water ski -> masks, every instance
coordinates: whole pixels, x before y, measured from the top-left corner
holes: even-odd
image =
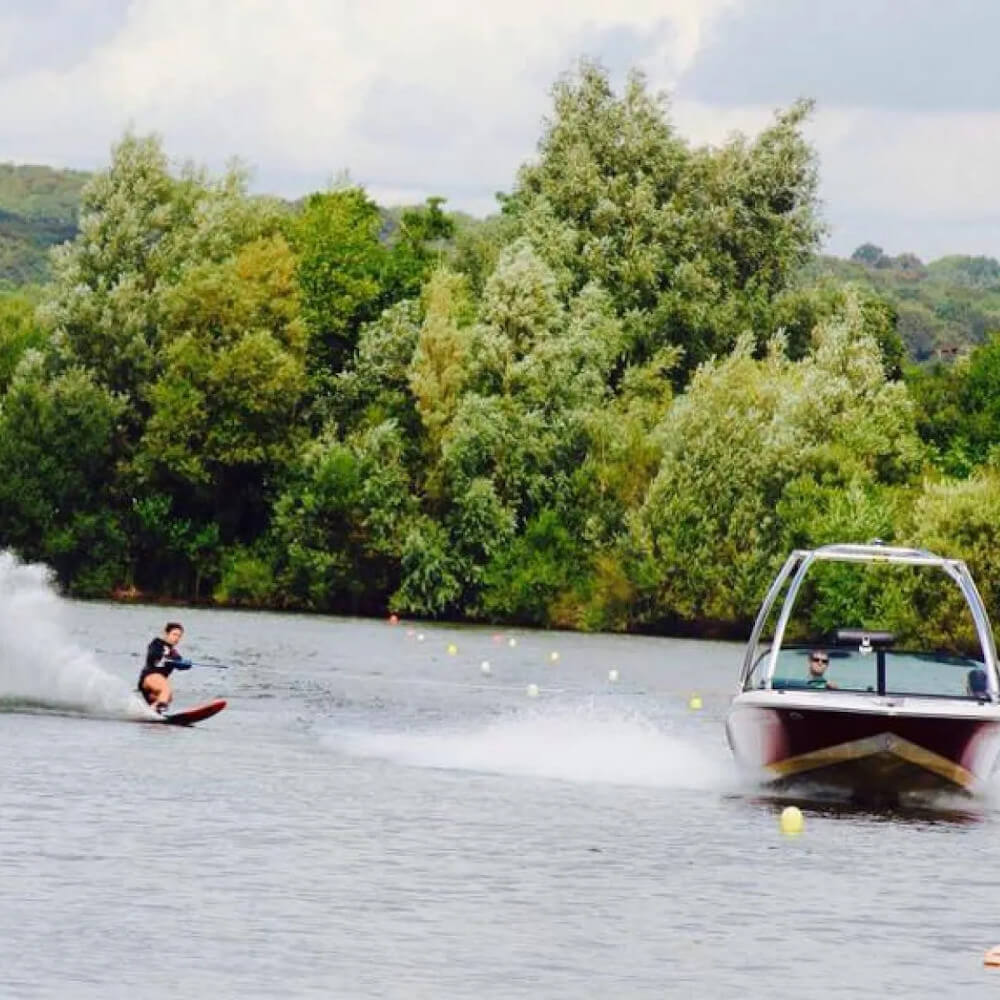
[[[227,703],[224,699],[216,699],[209,702],[180,711],[170,712],[162,716],[159,721],[172,725],[189,726],[196,722],[209,718],[224,709]]]

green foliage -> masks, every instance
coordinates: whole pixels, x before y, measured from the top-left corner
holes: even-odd
[[[548,624],[551,605],[585,575],[588,567],[580,561],[578,547],[556,510],[544,509],[526,525],[524,530],[510,546],[498,552],[486,569],[484,576],[483,608],[489,614],[528,624]]]
[[[558,294],[568,296],[595,282],[610,293],[617,316],[627,320],[632,357],[644,361],[668,344],[683,347],[685,371],[714,354],[729,350],[742,329],[769,329],[769,303],[808,258],[821,233],[815,215],[816,174],[813,153],[799,132],[810,106],[801,103],[782,113],[752,142],[738,136],[719,149],[692,149],[672,131],[663,98],[650,95],[640,74],[631,74],[623,97],[614,96],[605,71],[585,61],[577,74],[563,78],[554,88],[555,110],[540,141],[538,161],[521,168],[516,189],[503,206],[552,269]]]
[[[36,304],[28,293],[0,294],[0,398],[7,389],[20,359],[28,350],[41,348],[47,343],[47,337],[36,317]]]
[[[415,446],[419,442],[421,423],[410,387],[410,367],[421,332],[421,311],[417,302],[407,300],[385,310],[378,320],[362,328],[355,356],[350,367],[337,376],[329,406],[338,423],[350,428],[375,426],[390,419],[401,428],[405,442]]]
[[[419,295],[425,278],[444,258],[446,249],[455,232],[455,224],[452,218],[443,211],[444,198],[435,196],[427,199],[425,206],[404,209],[399,228],[390,245],[387,277],[388,301],[395,301]]]
[[[450,538],[445,528],[429,518],[421,517],[412,524],[405,538],[401,561],[401,583],[390,602],[392,607],[414,615],[434,617],[456,609],[462,588],[455,557],[450,550]]]
[[[549,536],[556,516],[567,541],[559,551],[561,559],[571,543],[574,564],[589,565],[594,546],[611,537],[624,520],[625,495],[614,488],[625,481],[639,482],[644,472],[632,464],[651,413],[661,414],[664,394],[669,401],[670,383],[664,376],[677,356],[660,357],[644,376],[625,381],[617,414],[602,422],[612,371],[621,353],[624,335],[608,295],[592,284],[561,305],[552,273],[525,239],[516,240],[504,250],[484,289],[477,324],[462,328],[452,317],[463,315],[465,298],[453,294],[461,286],[444,272],[430,287],[447,307],[427,305],[428,323],[414,358],[415,373],[428,364],[427,333],[431,317],[444,315],[450,324],[435,331],[436,358],[463,358],[450,369],[440,364],[421,405],[438,419],[427,423],[430,466],[426,490],[432,511],[447,530],[447,538],[422,529],[414,534],[396,603],[441,613],[444,594],[468,615],[501,614],[503,582],[515,580],[524,600],[535,568],[547,576],[539,585],[552,600],[529,613],[521,604],[509,612],[522,620],[547,621],[568,584],[564,578],[557,588],[543,558],[514,531],[517,524],[539,524],[536,541]],[[443,394],[441,372],[455,373],[454,392]],[[437,580],[435,587],[407,584],[409,566],[416,581]],[[600,462],[589,460],[588,451],[600,439]],[[647,457],[645,476],[650,479],[655,465]],[[615,484],[595,484],[601,474]],[[560,614],[571,614],[572,596]]]
[[[876,342],[865,330],[865,313],[856,300],[850,300],[843,316],[820,326],[812,353],[798,364],[786,358],[781,341],[774,342],[765,360],[754,360],[749,336],[727,359],[701,367],[662,425],[664,460],[634,524],[632,546],[640,556],[636,579],[651,591],[645,617],[748,623],[770,579],[791,546],[826,541],[826,530],[867,530],[878,511],[879,487],[909,484],[920,470],[922,451],[913,426],[912,410],[902,384],[887,382]],[[815,517],[810,503],[825,513]]]
[[[110,169],[94,176],[83,192],[79,238],[55,252],[55,278],[39,314],[52,328],[54,372],[84,369],[96,384],[123,402],[122,421],[113,438],[108,514],[128,529],[136,584],[198,595],[204,579],[218,574],[222,545],[250,541],[265,529],[274,486],[297,449],[297,415],[305,389],[305,334],[300,319],[295,260],[281,234],[283,215],[273,203],[247,197],[245,176],[235,169],[216,181],[191,168],[174,177],[157,139],[128,135],[114,148]]]
[[[219,265],[208,263],[190,269],[164,302],[164,325],[174,333],[165,351],[163,374],[147,389],[151,412],[133,463],[142,480],[165,488],[178,487],[201,500],[221,523],[226,539],[250,536],[262,529],[265,510],[260,487],[291,461],[296,447],[295,416],[305,392],[305,335],[299,317],[293,258],[282,236],[248,243],[237,255]],[[256,503],[247,493],[258,494]]]
[[[470,288],[477,300],[481,296],[486,283],[497,264],[503,247],[511,241],[511,234],[515,227],[510,218],[502,215],[494,215],[481,220],[455,213],[453,219],[455,230],[449,255],[450,266],[466,276]]]
[[[277,232],[281,217],[272,204],[247,198],[244,176],[235,170],[215,182],[191,169],[174,179],[158,140],[127,135],[113,150],[110,170],[95,175],[84,190],[78,239],[54,252],[54,282],[43,312],[54,328],[57,349],[66,364],[84,364],[107,387],[126,396],[137,423],[146,415],[146,388],[162,373],[164,350],[169,340],[168,299],[193,263],[200,268],[227,260],[246,244]]]
[[[1000,289],[1000,262],[993,258],[984,256],[970,256],[954,255],[941,258],[929,264],[927,270],[929,275],[939,280],[970,288],[995,291]]]
[[[523,167],[498,216],[483,221],[447,214],[439,197],[419,207],[382,210],[358,187],[314,194],[293,211],[249,195],[241,170],[214,179],[191,167],[174,174],[157,139],[126,135],[81,194],[78,238],[53,253],[53,279],[38,309],[32,294],[0,297],[0,540],[53,564],[76,593],[104,593],[121,582],[181,598],[211,593],[218,602],[352,612],[484,617],[579,628],[743,628],[788,548],[878,536],[969,554],[995,596],[996,441],[1000,441],[1000,343],[988,338],[1000,315],[1000,266],[990,258],[948,258],[929,264],[866,244],[848,261],[813,260],[818,238],[815,156],[801,135],[809,105],[793,104],[752,140],[736,135],[718,148],[694,148],[675,133],[664,100],[636,73],[617,95],[602,68],[585,63],[557,83],[536,159]],[[834,566],[803,593],[804,633],[875,616],[905,634],[963,644],[969,637],[928,590]],[[0,228],[0,282],[7,239],[36,238],[38,203],[22,191]],[[954,366],[907,370],[908,386],[896,381],[906,352],[924,358],[971,342],[982,345]],[[929,455],[941,470],[970,477],[962,484],[917,483]],[[72,213],[49,227],[76,225]]]
[[[75,591],[89,591],[97,580],[114,578],[124,566],[124,548],[121,528],[107,508],[108,488],[113,472],[113,440],[124,403],[96,383],[90,374],[76,367],[53,378],[46,372],[42,355],[30,350],[22,359],[0,406],[0,495],[0,538],[5,546],[13,547],[26,559],[45,561],[52,565],[64,583],[74,584]]]
[[[396,589],[407,522],[415,513],[399,432],[390,421],[340,441],[330,429],[303,447],[296,469],[275,506],[273,532],[278,590],[286,605],[312,609],[381,612],[390,594]]]
[[[0,210],[15,213],[27,219],[54,220],[73,223],[76,219],[82,191],[90,175],[84,172],[68,170],[60,170],[38,165],[15,165],[11,163],[0,163]]]
[[[200,597],[202,578],[216,574],[219,557],[219,525],[213,521],[199,520],[186,516],[168,493],[158,493],[134,498],[128,521],[132,563],[140,568],[136,574],[142,584],[155,586],[158,593],[184,594],[190,589],[195,598]]]
[[[917,406],[919,432],[931,447],[935,464],[948,475],[966,477],[978,466],[989,461],[995,464],[1000,454],[997,449],[1000,444],[1000,332],[967,356],[950,365],[940,363],[923,369],[913,368],[907,372],[907,383]]]
[[[799,595],[787,634],[790,639],[807,642],[830,636],[837,628],[849,627],[888,630],[895,635],[898,648],[921,648],[920,620],[929,599],[932,603],[940,600],[942,593],[956,586],[936,570],[933,578],[922,568],[873,564],[815,563]],[[839,535],[838,540],[848,537],[866,537]]]
[[[430,446],[436,450],[440,445],[441,438],[456,410],[459,398],[465,384],[470,344],[468,334],[460,325],[470,312],[463,279],[441,269],[430,278],[425,293],[425,316],[410,366],[410,388],[419,414],[428,434]]]
[[[37,220],[27,219],[0,209],[0,290],[11,289],[47,280],[50,274],[49,259],[50,248],[73,238],[76,232],[76,223],[45,219]]]
[[[964,481],[927,482],[913,509],[912,541],[933,551],[966,561],[987,607],[992,612],[1000,598],[1000,505],[1000,477],[993,468],[978,473]],[[972,623],[959,589],[940,578],[933,587],[925,580],[915,590],[912,602],[916,612],[912,633],[918,641],[949,645],[955,649],[979,650]]]
[[[76,233],[76,219],[81,190],[89,175],[80,172],[56,170],[43,166],[18,166],[8,163],[0,163],[0,289],[45,281],[49,275],[48,250],[53,246],[72,239]]]
[[[794,359],[803,358],[811,348],[815,328],[823,322],[844,312],[852,300],[863,314],[865,331],[877,342],[887,379],[901,378],[905,352],[904,342],[898,330],[898,313],[890,303],[864,284],[855,282],[837,283],[823,281],[811,285],[795,286],[775,297],[773,305],[773,315],[777,327],[783,330],[787,339],[789,356]]]
[[[262,607],[275,600],[276,590],[272,561],[269,555],[240,546],[227,552],[223,560],[220,580],[213,594],[214,601],[221,604],[241,606]]]
[[[945,257],[925,265],[911,253],[889,258],[874,244],[864,244],[856,250],[849,262],[830,257],[819,257],[804,269],[803,280],[836,283],[851,282],[867,286],[891,306],[897,317],[896,328],[910,361],[951,360],[957,355],[983,343],[992,333],[1000,331],[1000,264],[994,258],[959,256]]]
[[[360,326],[376,317],[384,304],[384,284],[388,263],[388,251],[379,238],[382,223],[378,207],[359,187],[310,195],[301,216],[291,226],[292,243],[298,255],[298,279],[302,296],[302,315],[310,335],[310,363],[313,370],[339,372],[354,349]]]
[[[404,209],[389,243],[383,240],[383,219],[381,209],[358,187],[310,195],[301,214],[290,226],[292,243],[299,257],[298,273],[302,296],[302,313],[310,335],[310,369],[319,374],[338,374],[356,349],[361,328],[378,317],[382,310],[401,300],[416,296],[455,228],[442,209],[443,198],[429,198],[425,207]]]

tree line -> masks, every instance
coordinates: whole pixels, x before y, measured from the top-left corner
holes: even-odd
[[[439,197],[392,220],[357,186],[315,193],[296,206],[252,195],[238,169],[216,178],[192,167],[173,173],[157,138],[126,135],[83,190],[76,239],[53,250],[50,281],[36,294],[0,298],[0,544],[52,566],[69,592],[90,597],[126,592],[263,607],[503,621],[576,628],[730,632],[744,629],[790,547],[870,538],[924,545],[969,559],[989,602],[1000,591],[994,432],[1000,413],[990,385],[1000,348],[990,340],[957,365],[916,373],[907,369],[895,308],[869,284],[804,277],[821,240],[815,153],[801,134],[808,103],[781,110],[758,136],[697,148],[676,133],[663,100],[635,73],[617,94],[602,67],[585,62],[557,82],[535,157],[520,169],[496,216],[482,223],[451,214]],[[947,601],[889,586],[870,592],[882,618],[925,640],[963,642]],[[857,614],[837,587],[819,587],[809,597],[814,622]]]

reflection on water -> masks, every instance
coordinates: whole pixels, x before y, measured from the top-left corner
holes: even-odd
[[[786,796],[759,793],[751,795],[737,795],[730,798],[741,799],[749,805],[763,809],[776,817],[789,805],[798,807],[806,817],[813,816],[870,822],[967,825],[990,821],[993,812],[987,803],[969,798],[960,800],[957,796],[941,796],[924,802],[912,801],[875,808],[870,805],[852,802],[848,799],[818,795]]]

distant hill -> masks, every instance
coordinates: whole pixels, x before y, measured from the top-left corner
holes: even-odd
[[[991,257],[958,255],[945,257],[926,264],[912,253],[889,258],[877,245],[867,243],[858,248],[849,260],[825,256],[818,257],[807,269],[805,277],[810,280],[854,281],[869,285],[893,305],[897,314],[897,328],[911,358],[917,361],[954,357],[985,341],[990,334],[1000,332],[1000,262]]]
[[[82,189],[91,176],[87,171],[61,170],[39,165],[16,165],[9,163],[0,163],[0,209],[32,219],[43,219],[72,221],[76,219]]]
[[[985,341],[991,333],[1000,332],[1000,262],[990,257],[956,255],[925,263],[911,253],[888,257],[877,244],[865,243],[848,259],[819,255],[802,273],[804,283],[853,281],[868,285],[892,304],[896,312],[898,329],[911,359],[918,361],[954,357]],[[59,170],[44,166],[0,163],[0,289],[45,282],[49,276],[48,248],[75,237],[81,190],[91,175],[83,171]],[[460,258],[479,237],[490,243],[490,233],[502,223],[499,217],[481,220],[456,212],[450,213],[456,224],[454,250]],[[390,240],[399,227],[405,206],[383,207],[383,237]]]
[[[0,163],[0,288],[44,282],[49,275],[48,252],[50,247],[73,238],[77,230],[77,216],[81,191],[90,175],[86,173],[33,165],[26,166]]]

